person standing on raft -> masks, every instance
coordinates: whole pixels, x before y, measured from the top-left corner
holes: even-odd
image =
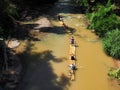
[[[74,45],[75,44],[75,40],[73,36],[71,38],[71,44]]]

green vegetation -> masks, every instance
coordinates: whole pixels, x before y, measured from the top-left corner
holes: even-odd
[[[115,79],[120,80],[120,68],[116,69],[110,69],[108,75],[112,78],[117,78]]]
[[[107,5],[105,4],[109,1],[107,0],[102,1],[104,0],[75,0],[78,5],[85,7],[87,12],[91,12],[95,11],[96,7],[98,4],[103,5]],[[113,2],[115,2],[114,0]]]
[[[96,34],[101,37],[104,38],[103,41],[103,46],[106,53],[111,56],[115,58],[120,58],[120,42],[119,44],[120,38],[119,36],[120,32],[120,20],[117,15],[114,14],[113,11],[115,8],[115,6],[110,3],[110,0],[109,0],[107,4],[105,5],[107,6],[99,5],[98,4],[96,11],[87,15],[88,19],[89,17],[90,25],[87,27],[90,29],[94,29]]]
[[[96,8],[97,8],[95,12],[91,13],[88,13],[87,16],[88,20],[89,18],[90,24],[88,27],[90,29],[94,29],[97,35],[100,35],[98,36],[103,37],[106,33],[107,32],[113,29],[116,29],[117,27],[116,23],[118,23],[117,16],[114,14],[113,13],[114,5],[110,5],[112,4],[108,1],[107,5],[105,6],[101,5],[97,5]]]
[[[10,1],[11,0],[1,0],[0,3],[0,12],[1,10],[0,17],[0,37],[6,38],[10,35],[12,34],[10,33],[14,32],[10,30],[14,28],[14,23],[15,17],[17,17],[18,16],[16,8]]]
[[[111,56],[115,58],[116,58],[120,59],[120,41],[119,43],[120,39],[120,35],[119,37],[120,31],[120,19],[114,12],[114,10],[118,7],[116,6],[117,2],[113,0],[105,0],[104,2],[100,0],[77,0],[77,3],[80,3],[81,2],[85,4],[81,4],[85,6],[86,4],[90,9],[92,6],[91,12],[89,9],[86,14],[86,18],[88,19],[90,24],[89,24],[88,28],[95,31],[95,32],[99,37],[103,38],[103,46],[106,53]]]
[[[76,0],[76,3],[80,5],[81,6],[88,6],[88,0]]]
[[[104,11],[106,12],[103,11],[107,9],[102,9],[101,7],[101,12],[99,9],[98,12],[94,13],[91,14],[90,18],[89,22],[90,20],[90,25],[87,27],[90,29],[94,29],[96,34],[100,36],[100,37],[104,37],[107,32],[112,30],[115,29],[120,29],[120,21],[116,15],[114,14],[109,14],[112,12],[108,11]]]
[[[84,4],[80,4],[85,7],[85,6],[89,6],[86,9],[87,13],[86,14],[86,18],[87,18],[89,22],[88,29],[93,29],[98,36],[102,38],[103,46],[104,50],[106,53],[107,54],[113,57],[113,58],[120,59],[120,20],[119,16],[117,16],[119,12],[115,13],[114,11],[118,9],[120,4],[120,0],[103,0],[105,1],[99,0],[77,0],[77,3],[81,3],[81,2]],[[120,68],[116,69],[110,69],[110,72],[109,70],[108,75],[112,78],[117,78],[115,79],[120,80]],[[90,3],[89,2],[89,1],[94,1]]]
[[[116,58],[120,59],[120,30],[113,30],[109,32],[106,34],[106,35],[103,39],[103,46],[106,53],[111,56]]]

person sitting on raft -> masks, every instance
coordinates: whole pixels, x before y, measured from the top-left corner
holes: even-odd
[[[75,65],[76,63],[76,59],[74,54],[71,54],[69,59],[71,63]]]
[[[58,19],[59,21],[63,21],[62,18],[62,16],[60,15],[58,15]]]
[[[75,70],[76,70],[76,66],[74,64],[70,64],[69,66],[72,71]]]
[[[70,57],[72,57],[69,59],[73,60],[77,60],[75,58],[75,55],[71,55]]]

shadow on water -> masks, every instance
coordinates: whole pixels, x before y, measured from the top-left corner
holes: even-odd
[[[53,27],[44,27],[40,29],[40,32],[46,32],[50,33],[63,34],[70,33],[74,33],[76,31],[72,28],[68,27],[67,28],[55,26]]]
[[[79,6],[76,4],[75,3],[73,0],[59,0],[55,3],[51,4],[45,4],[41,5],[37,6],[39,5],[34,6],[36,5],[29,7],[25,7],[21,12],[20,16],[21,16],[20,20],[25,21],[29,21],[37,18],[42,15],[50,15],[48,16],[53,17],[59,14],[59,13],[63,13],[67,14],[71,13],[72,14],[80,14],[81,13],[82,14],[86,12],[84,7]]]
[[[63,74],[59,77],[60,79],[59,81],[55,80],[58,78],[56,74],[53,71],[53,69],[50,63],[50,61],[52,61],[56,63],[59,63],[63,61],[65,59],[63,58],[56,58],[52,53],[52,51],[48,50],[44,51],[40,53],[34,53],[32,54],[31,52],[33,46],[35,46],[28,41],[26,48],[26,49],[21,55],[20,53],[18,54],[21,58],[20,59],[22,60],[24,69],[23,72],[21,83],[17,88],[19,88],[16,90],[64,90],[66,87],[66,90],[67,90],[67,86],[70,86],[70,83],[68,78]]]
[[[83,7],[81,7],[74,4],[74,3],[72,4],[72,3],[68,3],[67,1],[66,3],[61,3],[61,2],[59,2],[57,3],[53,6],[52,9],[50,10],[50,12],[47,13],[51,14],[51,15],[54,14],[54,15],[57,15],[58,13],[65,13],[65,14],[68,14],[71,13],[71,14],[82,14],[85,13],[85,9]],[[52,13],[51,13],[52,12]]]
[[[75,29],[67,26],[67,27],[58,26],[54,26],[46,27],[36,28],[36,27],[41,25],[37,24],[20,24],[22,25],[18,24],[20,25],[16,26],[15,32],[14,36],[15,35],[14,37],[20,40],[24,40],[27,39],[33,41],[42,41],[40,39],[35,36],[39,35],[40,32],[50,33],[61,34],[74,33],[75,31]]]
[[[54,4],[55,5],[50,4],[52,5],[43,5],[42,9],[41,7],[33,7],[32,9],[30,8],[25,8],[23,11],[21,18],[21,20],[25,21],[29,21],[37,18],[41,16],[42,14],[42,16],[46,15],[50,16],[47,18],[51,18],[55,20],[58,20],[57,15],[61,13],[77,13],[75,14],[79,13],[83,13],[84,9],[83,11],[82,8],[75,5],[72,1],[73,0],[57,0],[59,1]],[[15,32],[12,37],[14,37],[20,40],[24,40],[27,39],[35,41],[40,41],[40,39],[35,37],[37,33],[33,34],[30,34],[30,31],[34,29],[37,25],[38,27],[38,24],[21,24],[17,23],[15,26]],[[75,31],[74,29],[70,27],[65,28],[63,27],[55,26],[53,27],[44,27],[38,30],[42,31],[40,32],[54,33],[59,34],[74,33]],[[64,16],[63,18],[65,18]]]
[[[58,0],[58,2],[56,2],[50,11],[51,12],[55,15],[59,13],[67,13],[65,14],[69,13],[73,14],[71,13],[76,14],[85,13],[85,8],[82,7],[77,5],[74,0]]]

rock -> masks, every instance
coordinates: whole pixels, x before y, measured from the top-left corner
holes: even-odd
[[[46,27],[51,27],[51,22],[45,17],[42,18],[35,22],[36,25],[37,23],[37,26],[33,29],[38,30],[41,28]]]
[[[20,45],[20,42],[18,41],[19,40],[13,39],[9,41],[8,46],[10,48],[15,48]]]

